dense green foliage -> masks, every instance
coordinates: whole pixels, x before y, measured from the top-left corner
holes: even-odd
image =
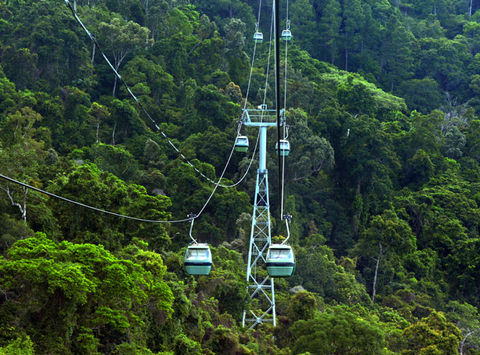
[[[252,167],[243,184],[233,188],[219,188],[195,225],[194,234],[201,241],[213,244],[214,266],[211,275],[193,278],[182,271],[182,256],[189,238],[187,224],[154,224],[125,220],[86,210],[0,180],[0,354],[174,354],[458,354],[480,354],[480,26],[480,3],[470,0],[289,0],[293,40],[288,48],[287,115],[292,152],[287,160],[285,210],[293,216],[291,242],[298,260],[294,277],[276,281],[278,327],[263,325],[249,331],[240,328],[241,313],[246,301],[245,262],[256,170]],[[62,1],[47,0],[0,0],[0,172],[40,188],[99,208],[147,219],[181,219],[203,207],[214,186],[186,164],[157,131],[104,61]],[[143,106],[203,174],[214,180],[220,175],[231,148],[247,90],[258,2],[251,0],[77,0],[78,13]],[[255,107],[262,102],[265,82],[274,88],[274,77],[266,77],[268,45],[258,44],[247,105]],[[286,233],[278,218],[278,170],[272,143],[268,163],[274,233],[279,238]],[[235,153],[225,173],[225,182],[241,179],[250,159]],[[271,2],[263,2],[260,28],[268,39]],[[271,89],[266,96],[268,107],[275,107]],[[245,130],[254,142],[256,132]]]

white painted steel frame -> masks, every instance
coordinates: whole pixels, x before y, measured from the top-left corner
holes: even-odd
[[[276,122],[272,122],[272,117],[275,111],[263,109],[256,110],[245,109],[242,116],[243,122],[245,126],[259,127],[260,131],[259,152],[259,167],[257,171],[254,205],[252,216],[246,279],[247,283],[247,291],[251,301],[258,298],[258,309],[252,309],[252,302],[246,305],[243,311],[242,322],[243,327],[249,326],[250,329],[261,323],[270,322],[276,327],[275,293],[274,290],[274,279],[270,277],[266,271],[266,254],[271,243],[271,226],[268,181],[268,171],[266,167],[266,163],[267,127],[277,127]],[[262,271],[257,275],[257,269]]]

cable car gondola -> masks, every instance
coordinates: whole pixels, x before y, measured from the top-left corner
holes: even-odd
[[[268,249],[266,257],[266,266],[269,276],[274,277],[288,277],[292,275],[294,271],[295,267],[295,258],[293,250],[289,245],[285,244],[290,237],[289,222],[293,216],[287,214],[282,217],[285,219],[287,232],[287,237],[282,244],[271,244]]]
[[[209,275],[212,267],[212,255],[208,244],[204,243],[199,243],[193,238],[192,233],[193,226],[196,215],[191,214],[188,216],[191,220],[191,223],[189,235],[193,242],[192,244],[187,247],[184,258],[184,268],[187,274],[192,275]]]
[[[190,275],[209,275],[212,265],[212,258],[210,249],[208,244],[204,243],[195,243],[188,246],[185,254],[184,263],[184,267],[186,272]]]
[[[262,43],[263,41],[263,33],[259,31],[256,31],[253,36],[254,42],[257,43]]]
[[[269,248],[267,253],[266,260],[266,266],[268,274],[272,277],[288,277],[292,275],[295,267],[295,261],[293,249],[289,245],[279,244],[272,244]]]
[[[281,139],[280,142],[280,156],[288,156],[290,151],[290,145],[289,141],[285,139]],[[276,153],[278,154],[278,143],[277,141],[275,148]]]
[[[247,152],[248,150],[249,144],[248,137],[246,136],[237,136],[235,143],[235,151],[240,152]]]
[[[289,29],[285,29],[284,31],[283,29],[281,36],[282,40],[289,41],[292,39],[292,35],[290,30]]]

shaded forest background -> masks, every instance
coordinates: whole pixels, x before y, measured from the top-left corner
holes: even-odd
[[[476,0],[289,0],[289,14],[293,39],[288,48],[287,112],[292,148],[286,167],[286,211],[293,215],[291,242],[297,257],[296,273],[290,278],[276,281],[278,327],[264,324],[249,332],[240,328],[241,313],[246,301],[245,265],[256,170],[251,168],[244,183],[232,189],[219,188],[194,228],[196,239],[213,244],[214,267],[210,276],[190,277],[182,271],[182,258],[188,239],[188,224],[143,224],[97,213],[0,181],[0,354],[215,354],[480,354],[480,119],[480,2]],[[149,219],[181,219],[202,207],[214,186],[185,163],[154,128],[112,72],[62,1],[44,0],[0,0],[0,172],[34,186],[103,209]],[[233,144],[248,85],[258,2],[249,0],[77,0],[78,13],[133,92],[187,158],[210,179],[217,179]],[[266,78],[268,43],[258,44],[248,100],[249,108],[261,104],[267,79],[267,105],[274,108],[273,77]],[[278,176],[272,130],[268,152],[274,237],[280,239],[286,232],[278,217]],[[236,154],[224,175],[232,182],[239,180],[249,164],[249,155]],[[272,2],[262,1],[260,28],[268,39]],[[245,131],[254,142],[256,131]],[[280,7],[285,22],[286,1]]]

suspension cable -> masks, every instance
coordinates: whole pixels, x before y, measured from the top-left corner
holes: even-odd
[[[280,60],[279,54],[280,50],[279,39],[280,35],[279,30],[279,5],[277,0],[273,0],[274,8],[275,45],[275,90],[276,112],[277,131],[278,161],[278,165],[279,173],[278,177],[279,199],[279,208],[281,211],[282,207],[283,194],[282,187],[282,167],[281,144],[281,134],[280,109],[281,105],[280,98]],[[281,214],[279,218],[284,218]]]
[[[270,28],[269,47],[267,61],[267,65],[265,77],[265,82],[264,95],[262,103],[263,107],[265,107],[268,88],[268,82],[270,71],[271,56],[272,46],[272,42],[274,26],[274,15],[272,11],[272,15]],[[262,111],[261,121],[263,121],[263,118],[264,112]]]
[[[168,143],[186,163],[205,179],[218,187],[219,186],[227,188],[233,186],[220,184],[220,183],[211,179],[201,171],[191,162],[187,158],[177,147],[161,128],[149,113],[139,99],[135,96],[126,82],[117,71],[108,58],[95,37],[86,27],[78,16],[74,7],[70,2],[70,0],[64,0],[67,7],[71,10],[72,14],[77,22],[83,29],[90,39],[98,49],[105,61],[118,79],[126,89],[129,94],[137,104],[141,110],[153,124],[157,131],[166,139]],[[234,146],[233,144],[231,154],[234,150],[235,144]],[[254,57],[252,60],[252,69],[253,67]],[[249,86],[250,86],[251,77],[250,73]],[[233,184],[234,187],[239,184]],[[237,134],[238,136],[238,129]]]
[[[153,220],[140,218],[127,215],[121,214],[106,210],[82,203],[78,201],[74,200],[40,189],[7,176],[0,174],[0,178],[4,179],[8,181],[22,186],[27,188],[61,200],[89,209],[102,213],[111,215],[122,218],[133,220],[140,222],[153,223],[178,223],[190,221],[192,218],[195,219],[199,217],[203,213],[214,194],[219,186],[219,183],[223,177],[233,154],[233,149],[228,158],[226,166],[223,170],[221,175],[214,188],[210,194],[208,198],[200,210],[194,217],[189,216],[189,217],[184,219],[170,220]]]
[[[0,178],[32,190],[49,196],[72,204],[98,212],[118,217],[136,221],[140,222],[153,223],[177,223],[186,222],[190,220],[190,218],[174,220],[155,220],[145,219],[117,213],[110,211],[94,207],[90,205],[85,204],[75,200],[69,199],[65,197],[40,189],[28,184],[19,181],[10,177],[0,174]]]
[[[247,104],[248,100],[252,77],[256,54],[257,41],[254,41],[254,46],[251,63],[249,77],[247,88],[246,92],[244,105],[243,109],[246,109]],[[262,0],[259,0],[259,6],[257,18],[256,29],[258,29],[260,22],[261,8]]]
[[[286,140],[287,128],[286,120],[287,106],[287,80],[288,58],[288,40],[285,40],[285,47],[284,70],[284,114],[285,116],[283,128],[283,139]],[[284,207],[285,191],[285,154],[282,158],[281,181],[281,204],[280,215],[283,216]],[[289,0],[286,0],[286,29],[288,30],[290,29],[289,10]]]
[[[270,67],[271,51],[272,44],[273,22],[274,18],[272,13],[270,28],[269,48],[267,58],[267,65],[265,77],[265,84],[264,93],[262,101],[262,107],[265,107],[268,88],[268,83]],[[229,188],[230,187],[235,187],[243,181],[247,175],[250,169],[254,159],[258,146],[260,136],[260,132],[258,132],[257,136],[254,150],[248,166],[244,174],[236,183],[229,185],[220,185],[220,186]],[[249,81],[247,89],[246,100],[248,99],[248,93],[250,88],[250,84],[254,63],[255,56],[256,42],[255,41],[254,49],[254,53],[251,66]],[[262,109],[260,121],[263,122],[264,112]],[[261,7],[261,0],[259,0],[259,10]],[[258,14],[258,19],[260,19],[260,10]],[[245,101],[244,110],[247,105]]]

